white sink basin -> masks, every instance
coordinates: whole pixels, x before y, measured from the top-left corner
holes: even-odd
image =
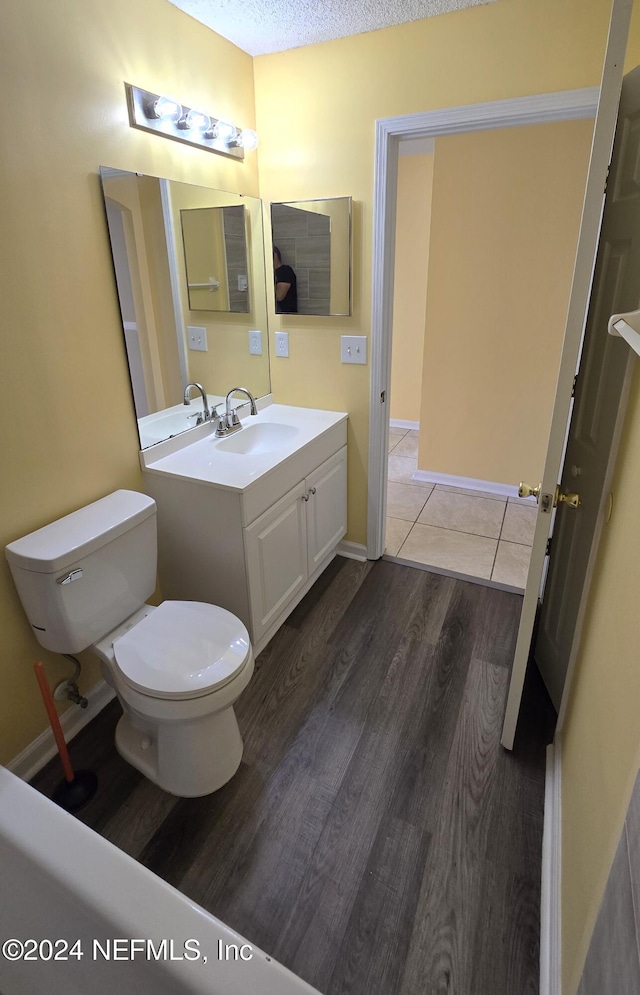
[[[255,417],[244,413],[241,427],[221,438],[215,437],[213,424],[200,427],[198,438],[191,443],[189,436],[197,433],[186,433],[180,448],[166,450],[181,440],[164,442],[140,453],[144,471],[209,483],[228,490],[254,492],[259,495],[268,494],[272,504],[285,485],[292,487],[346,443],[346,413],[274,404],[268,404]],[[274,487],[253,487],[266,478],[271,478]],[[266,504],[257,511],[253,508],[251,521],[270,505]]]
[[[216,441],[216,447],[220,452],[242,455],[254,455],[272,453],[288,447],[299,433],[298,427],[286,424],[270,422],[262,422],[257,424],[250,424],[238,429],[228,438]]]

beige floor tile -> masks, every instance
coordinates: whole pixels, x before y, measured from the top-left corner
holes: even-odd
[[[391,556],[396,556],[401,546],[407,537],[413,525],[414,522],[387,517],[386,521],[385,544],[385,553]]]
[[[411,458],[400,456],[396,456],[395,452],[388,457],[388,479],[400,482],[416,484],[412,479],[412,474],[417,470],[417,458]],[[433,487],[433,485],[428,486]]]
[[[531,547],[524,545],[500,540],[491,579],[495,581],[523,589],[526,584],[528,570],[531,553]]]
[[[505,503],[507,499],[503,496],[498,494],[493,494],[489,492],[465,488],[449,485],[437,484],[435,488],[439,491],[462,494],[475,497],[481,497],[489,500],[493,500]]]
[[[419,437],[419,430],[409,430],[407,434],[409,437],[417,440]]]
[[[389,454],[407,435],[407,431],[403,429],[397,429],[389,428],[388,451]]]
[[[436,489],[431,495],[417,521],[421,524],[499,539],[506,502],[500,503],[484,498],[449,492],[443,492]]]
[[[450,570],[460,573],[485,579],[490,578],[496,551],[497,541],[493,539],[420,524],[415,524],[397,555],[401,558]]]
[[[390,480],[388,484],[387,497],[387,514],[389,518],[399,519],[413,523],[417,518],[431,492],[423,486],[415,486]]]
[[[511,503],[507,507],[500,538],[509,542],[532,545],[537,515],[537,508]]]
[[[521,498],[517,496],[513,496],[508,498],[508,504],[518,504],[523,506],[536,508],[537,503],[534,498],[530,497],[526,498]]]
[[[410,432],[405,437],[398,442],[393,451],[394,455],[413,458],[417,458],[418,454],[418,439],[412,436]]]

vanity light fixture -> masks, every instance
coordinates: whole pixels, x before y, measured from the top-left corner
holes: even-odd
[[[246,151],[253,151],[258,145],[258,134],[251,129],[240,130],[232,123],[210,116],[206,113],[181,104],[172,97],[155,94],[126,83],[125,87],[131,127],[147,131],[203,149],[243,160]]]

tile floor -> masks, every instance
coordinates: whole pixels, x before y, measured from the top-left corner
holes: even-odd
[[[452,571],[471,577],[495,581],[521,590],[525,586],[536,519],[536,508],[526,499],[508,498],[451,486],[429,484],[413,480],[412,475],[417,468],[418,432],[391,428],[389,434],[388,489],[387,500],[386,554],[405,560]]]

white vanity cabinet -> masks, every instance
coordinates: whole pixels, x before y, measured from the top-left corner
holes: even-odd
[[[295,487],[244,530],[244,547],[249,589],[252,637],[258,644],[289,606],[296,603],[332,556],[338,543],[346,531],[347,458],[345,446]]]
[[[299,410],[300,444],[278,462],[262,470],[258,455],[253,463],[225,452],[211,435],[180,450],[143,463],[145,490],[157,503],[159,581],[163,599],[204,601],[222,606],[238,616],[247,625],[255,651],[259,653],[334,556],[339,543],[346,532],[347,498],[346,414],[275,406],[259,413],[264,424],[294,423]],[[246,426],[261,424],[260,419],[247,418]]]

